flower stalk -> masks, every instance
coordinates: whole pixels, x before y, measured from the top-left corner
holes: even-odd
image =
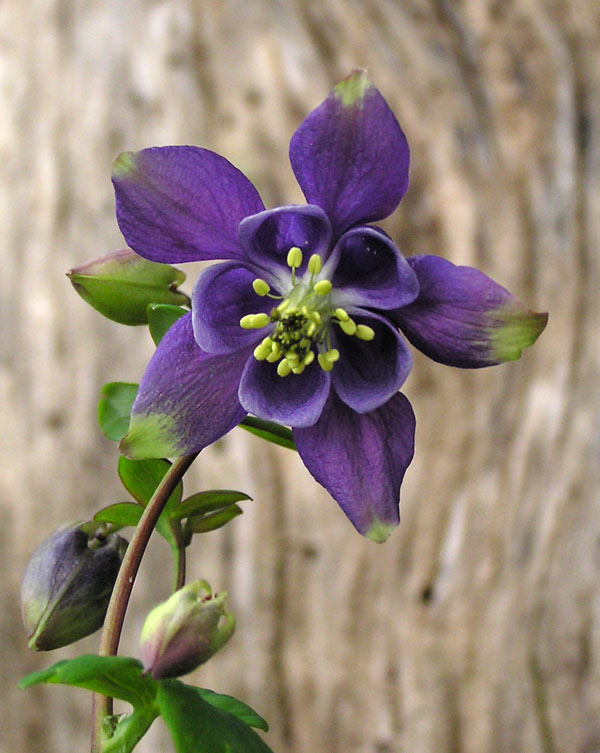
[[[107,611],[99,647],[99,655],[103,656],[116,655],[127,608],[135,579],[148,543],[160,515],[173,491],[199,453],[193,453],[176,460],[165,475],[145,509],[129,545],[121,566]],[[92,736],[91,753],[101,753],[102,723],[104,718],[112,714],[112,698],[94,694],[92,704]]]

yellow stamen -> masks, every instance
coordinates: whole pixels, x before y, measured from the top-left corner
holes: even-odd
[[[291,247],[287,255],[287,265],[292,269],[300,267],[302,263],[302,258],[303,258],[301,249],[298,247]]]
[[[346,311],[342,308],[338,308],[335,310],[335,314],[340,321],[348,321],[350,317],[349,316]]]
[[[326,359],[326,354],[320,353],[318,356],[318,360],[319,364],[323,371],[330,372],[333,368],[333,363]]]
[[[332,287],[332,283],[328,280],[322,280],[313,285],[313,290],[319,295],[325,296],[331,291]]]
[[[264,280],[260,278],[257,278],[253,281],[252,286],[256,294],[260,296],[266,296],[270,291],[270,287],[268,283]]]
[[[308,270],[310,274],[315,275],[319,274],[322,268],[322,260],[319,254],[313,254],[310,258],[308,264]]]
[[[288,376],[291,372],[291,368],[287,360],[281,360],[277,367],[277,372],[279,376],[284,377]]]
[[[330,363],[334,363],[339,360],[340,354],[338,350],[336,349],[331,349],[324,354],[325,357]]]
[[[304,364],[301,364],[297,366],[291,369],[294,374],[300,374],[304,372],[305,366]]]
[[[367,341],[373,340],[375,336],[375,331],[370,327],[366,325],[359,324],[356,329],[355,335],[358,339],[362,340]]]
[[[304,365],[309,365],[314,361],[315,355],[313,351],[311,349],[306,355],[303,360]]]
[[[340,327],[344,333],[351,336],[355,334],[357,327],[354,321],[349,317],[348,320],[339,322]]]

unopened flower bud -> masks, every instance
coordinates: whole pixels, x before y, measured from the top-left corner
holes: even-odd
[[[81,266],[71,270],[67,274],[75,289],[87,303],[109,319],[127,325],[148,324],[147,307],[150,303],[181,305],[190,303],[188,297],[176,289],[187,278],[183,272],[167,264],[151,262],[141,257],[129,249],[123,249],[94,259]]]
[[[146,619],[140,637],[140,649],[145,671],[150,673],[154,679],[161,679],[177,677],[188,673],[209,659],[228,641],[235,629],[235,618],[226,609],[227,595],[225,591],[213,594],[207,581],[198,580],[177,591],[167,600],[152,610]]]
[[[94,632],[102,626],[112,591],[128,542],[116,534],[105,535],[97,523],[78,523],[60,528],[39,545],[26,566],[21,589],[22,618],[29,638],[29,647],[33,650],[50,650],[70,644]]]

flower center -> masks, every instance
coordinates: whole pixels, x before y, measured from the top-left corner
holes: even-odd
[[[275,323],[273,331],[254,349],[254,358],[277,364],[277,372],[282,378],[291,374],[300,374],[316,359],[323,371],[331,371],[340,354],[338,350],[331,347],[330,326],[337,325],[346,334],[366,341],[374,339],[375,331],[366,325],[357,325],[343,308],[335,307],[332,301],[332,283],[326,279],[318,279],[322,266],[322,258],[314,253],[309,260],[304,278],[297,280],[296,271],[302,264],[302,251],[297,247],[291,247],[286,261],[292,272],[292,288],[286,297],[271,294],[267,281],[258,278],[253,281],[253,289],[259,295],[282,301],[269,313],[249,314],[241,318],[240,326],[245,329],[260,329]]]

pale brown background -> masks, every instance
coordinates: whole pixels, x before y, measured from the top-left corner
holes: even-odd
[[[291,452],[265,446],[238,429],[199,459],[187,490],[213,486],[241,488],[256,498],[227,529],[205,537],[195,545],[189,572],[229,591],[240,628],[229,647],[192,679],[249,701],[273,724],[267,739],[276,753],[596,753],[600,750],[600,656],[599,329],[600,145],[600,14],[595,0],[361,0],[284,1],[4,0],[0,6],[1,302],[2,361],[0,365],[2,523],[0,530],[1,753],[82,751],[88,749],[88,693],[70,689],[15,690],[18,676],[80,651],[95,651],[98,636],[49,656],[29,654],[17,612],[20,574],[36,543],[58,525],[124,497],[115,476],[117,450],[95,429],[96,400],[104,381],[138,379],[153,349],[146,331],[119,327],[101,319],[72,292],[63,272],[78,263],[121,246],[109,180],[112,159],[120,150],[174,143],[200,144],[224,154],[257,184],[268,206],[302,200],[287,163],[287,142],[297,124],[353,66],[365,66],[401,120],[412,147],[411,188],[400,209],[386,225],[406,254],[434,253],[483,269],[534,308],[550,311],[550,323],[540,342],[517,363],[478,372],[456,372],[418,356],[405,390],[418,416],[417,453],[403,486],[402,525],[384,547],[362,540]],[[135,653],[142,611],[168,592],[170,577],[163,541],[156,542],[136,590],[123,650]],[[170,751],[160,723],[139,751]]]

